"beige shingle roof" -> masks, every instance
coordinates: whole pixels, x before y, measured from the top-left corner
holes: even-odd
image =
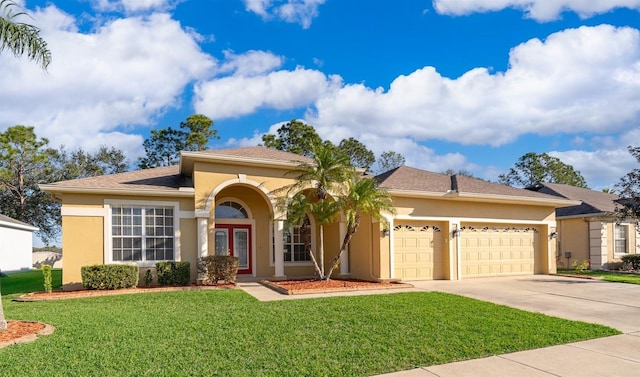
[[[254,147],[248,147],[224,149],[210,150],[195,152],[189,152],[192,154],[199,154],[215,156],[229,156],[245,158],[253,158],[287,162],[310,162],[314,161],[310,158],[293,153],[278,150],[261,146],[256,146]]]
[[[554,199],[552,196],[528,190],[511,187],[504,185],[485,181],[475,178],[457,175],[450,176],[448,175],[430,172],[406,166],[402,166],[382,174],[376,177],[381,187],[387,190],[395,190],[440,193],[455,192],[460,193],[501,196],[522,197],[544,199]]]
[[[180,175],[178,171],[178,165],[173,166],[145,169],[122,173],[92,177],[66,181],[61,181],[46,185],[42,185],[47,191],[51,191],[57,187],[76,188],[115,189],[136,190],[134,189],[153,190],[177,190],[181,187],[194,187],[191,178]]]
[[[619,199],[618,195],[577,187],[565,184],[547,183],[540,183],[528,189],[543,193],[573,200],[577,200],[583,203],[579,205],[561,208],[557,209],[557,216],[570,216],[609,213],[614,213],[616,206],[615,200]]]

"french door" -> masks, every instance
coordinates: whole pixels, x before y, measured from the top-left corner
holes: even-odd
[[[215,255],[230,255],[238,257],[239,261],[238,270],[239,274],[252,274],[251,247],[251,225],[237,224],[216,224],[215,231]]]

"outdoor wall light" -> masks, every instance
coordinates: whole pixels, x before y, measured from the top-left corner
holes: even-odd
[[[553,232],[549,234],[549,238],[552,239],[554,239],[558,237],[558,233],[557,232]]]
[[[382,230],[382,236],[385,237],[389,236],[390,234],[390,230],[386,228]]]
[[[451,234],[453,238],[457,237],[458,235],[459,237],[460,231],[459,229],[455,229],[453,230],[452,230]]]

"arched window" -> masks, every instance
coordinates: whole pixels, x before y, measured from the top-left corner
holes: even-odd
[[[248,215],[246,210],[243,206],[236,202],[230,201],[226,201],[218,204],[215,208],[215,218],[247,219]]]

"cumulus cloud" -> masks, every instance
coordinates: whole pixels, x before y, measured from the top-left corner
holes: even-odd
[[[341,79],[336,76],[327,76],[319,71],[306,69],[299,67],[294,70],[283,70],[270,72],[266,74],[254,76],[236,76],[224,77],[197,84],[194,89],[194,107],[196,112],[205,114],[214,119],[220,119],[250,114],[262,108],[269,108],[281,110],[298,108],[307,106],[327,92],[335,91],[341,84]]]
[[[225,61],[218,69],[218,73],[232,73],[239,76],[254,76],[269,72],[281,67],[285,59],[270,52],[254,50],[250,50],[242,54],[237,55],[230,51],[224,51]]]
[[[92,4],[95,9],[102,12],[123,12],[128,14],[151,11],[165,11],[172,8],[182,0],[93,0]]]
[[[586,19],[598,14],[603,14],[618,8],[640,9],[640,0],[552,0],[554,1],[546,0],[434,0],[433,5],[436,11],[441,14],[456,15],[466,15],[479,12],[493,12],[502,10],[506,8],[512,8],[521,10],[525,13],[526,17],[542,22],[554,20],[560,17],[561,13],[568,11],[576,12],[581,18]]]
[[[367,87],[362,84],[348,84],[319,98],[306,117],[313,125],[339,130],[347,130],[352,136],[374,131],[380,136],[388,138],[410,137],[419,141],[437,139],[464,144],[504,145],[524,134],[547,135],[557,133],[577,134],[582,132],[609,133],[627,130],[638,121],[640,105],[640,31],[603,25],[596,27],[584,27],[566,30],[552,35],[545,40],[533,39],[516,47],[510,52],[509,67],[506,72],[490,73],[486,68],[476,68],[455,79],[443,77],[432,67],[425,67],[405,76],[400,76],[393,81],[388,90]]]
[[[257,14],[266,20],[274,18],[282,20],[291,23],[298,23],[305,29],[309,28],[313,19],[318,16],[318,7],[323,4],[326,0],[285,0],[251,0],[245,0],[245,6],[246,10]]]
[[[208,76],[214,64],[213,60],[201,51],[194,39],[181,26],[167,14],[156,14],[146,17],[133,17],[116,19],[98,27],[93,32],[85,33],[78,32],[75,19],[53,5],[33,13],[52,52],[53,60],[46,75],[34,64],[7,54],[0,55],[0,64],[5,72],[12,73],[0,77],[0,131],[15,124],[34,125],[38,136],[49,138],[52,145],[66,144],[70,148],[81,146],[89,150],[102,144],[117,145],[134,158],[141,154],[141,136],[123,134],[121,126],[150,124],[168,109],[180,105],[180,98],[189,83]]]

